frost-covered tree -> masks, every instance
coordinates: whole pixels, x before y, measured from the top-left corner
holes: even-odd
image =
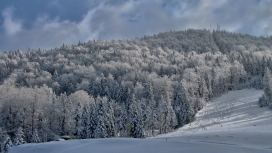
[[[83,107],[81,118],[81,127],[83,127],[77,130],[80,130],[80,136],[77,138],[83,139],[88,138],[88,135],[90,134],[87,133],[89,129],[88,130],[89,126],[89,124],[90,106],[87,104],[86,103]],[[93,109],[92,106],[91,109]],[[92,127],[94,127],[93,125]]]
[[[105,104],[107,101],[108,100],[100,97],[97,97],[96,102],[96,107],[97,105],[96,111],[97,115],[96,113],[96,127],[94,131],[94,137],[97,138],[105,138],[109,137],[106,125],[104,124],[107,122],[106,117],[106,113]]]
[[[158,114],[159,118],[158,116],[159,127],[160,133],[164,133],[161,131],[164,131],[166,124],[167,116],[166,118],[167,114],[167,106],[166,102],[167,103],[163,95],[161,95],[161,100],[159,101],[158,108],[159,106],[158,110]]]
[[[201,98],[206,101],[210,100],[209,99],[209,91],[206,85],[206,83],[203,77],[201,77],[199,81],[199,88],[198,86],[199,94],[200,98]]]
[[[8,152],[13,146],[13,144],[11,140],[9,135],[6,134],[6,135],[3,142],[1,146],[2,146],[2,150],[1,148],[2,153],[8,153]]]
[[[31,142],[34,143],[40,143],[41,142],[38,134],[38,130],[36,129],[35,129],[32,135],[32,137]]]
[[[265,68],[264,79],[263,77],[264,86],[263,84],[264,88],[264,93],[260,99],[259,100],[259,106],[261,107],[265,107],[270,106],[268,107],[272,108],[272,76],[271,71],[267,68]]]
[[[141,109],[140,111],[139,105],[136,101],[134,94],[132,94],[130,107],[129,108],[129,124],[130,130],[129,128],[130,133],[130,137],[139,138],[145,137],[144,136],[144,130],[142,118]]]
[[[114,112],[112,104],[114,102],[109,101],[111,100],[105,99],[108,101],[105,103],[106,111],[106,119],[105,117],[106,122],[105,125],[107,129],[108,136],[110,137],[114,137],[116,135],[115,130],[115,119]]]
[[[57,102],[58,111],[59,114],[58,119],[59,117],[60,134],[63,135],[71,134],[71,128],[73,123],[72,118],[72,103],[68,98],[68,97],[65,92],[59,96],[56,102]]]
[[[14,144],[13,142],[14,146],[17,146],[22,144],[25,144],[27,142],[23,139],[25,138],[24,133],[22,127],[19,127],[16,134],[14,140]]]
[[[144,89],[145,95],[144,94],[146,106],[144,112],[144,118],[143,120],[145,124],[146,130],[151,132],[151,136],[155,136],[155,132],[158,122],[158,117],[156,111],[157,105],[154,99],[153,87],[151,83],[147,83],[149,84],[146,84]]]
[[[74,118],[75,122],[75,126],[76,130],[75,131],[75,136],[78,138],[82,137],[80,136],[82,129],[82,123],[81,125],[82,119],[81,105],[79,102],[78,105],[75,111],[74,116],[75,114]]]
[[[179,125],[183,125],[188,123],[192,121],[192,117],[193,113],[192,106],[190,99],[188,97],[188,93],[185,88],[183,84],[182,84],[178,86],[175,92],[174,103],[174,109],[177,115],[176,115],[178,119],[178,123]]]
[[[96,109],[95,105],[90,105],[90,108],[88,116],[87,114],[88,119],[87,120],[87,124],[85,128],[86,128],[87,136],[86,134],[87,138],[95,138],[95,133],[96,135],[95,131],[97,126]]]
[[[117,104],[115,104],[114,107],[115,124],[115,130],[116,136],[118,136],[122,137],[127,136],[126,129],[127,121],[127,117],[126,110],[121,106]]]
[[[70,45],[66,44],[49,50],[30,50],[26,52],[14,51],[0,53],[0,127],[6,130],[11,135],[15,136],[18,128],[22,127],[25,134],[25,141],[31,142],[33,131],[37,129],[41,141],[47,141],[54,140],[64,134],[75,135],[79,138],[95,138],[96,125],[99,124],[104,127],[108,137],[119,135],[127,135],[130,115],[135,110],[130,110],[133,92],[138,109],[136,119],[143,123],[138,127],[143,126],[144,136],[153,136],[155,130],[168,131],[188,123],[197,112],[205,105],[207,101],[219,96],[231,89],[239,89],[251,87],[266,90],[260,101],[260,106],[270,106],[270,90],[267,85],[266,68],[272,71],[272,45],[271,38],[258,37],[221,31],[214,31],[189,29],[184,31],[177,31],[165,32],[150,36],[128,40],[115,40],[109,41],[101,40],[81,42],[77,45]],[[104,113],[100,117],[98,113],[98,106],[91,102],[104,96],[108,98],[103,105]],[[170,119],[172,126],[166,119],[173,110],[176,116],[179,125],[175,126],[174,118]],[[78,108],[79,103],[82,108]],[[140,127],[139,134],[142,131]]]

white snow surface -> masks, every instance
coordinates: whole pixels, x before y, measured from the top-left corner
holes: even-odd
[[[153,138],[142,139],[124,138],[92,139],[78,140],[60,141],[35,144],[26,144],[14,147],[10,151],[10,153],[184,153],[266,153],[272,153],[272,110],[268,108],[260,108],[258,105],[258,98],[262,95],[263,91],[254,89],[242,89],[244,90],[232,91],[212,101],[202,110],[197,113],[195,121],[171,133],[166,134]]]

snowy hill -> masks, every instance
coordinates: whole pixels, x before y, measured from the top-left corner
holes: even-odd
[[[163,153],[167,152],[176,153],[184,152],[189,153],[203,152],[216,153],[231,153],[235,152],[256,153],[256,152],[261,153],[272,152],[272,113],[271,109],[259,107],[257,101],[263,92],[259,90],[251,89],[243,89],[245,90],[232,91],[218,98],[211,102],[198,113],[195,121],[179,129],[174,132],[159,136],[155,138],[141,139],[118,138],[102,139],[77,140],[53,142],[34,144],[27,144],[12,148],[9,153],[33,153],[37,152],[42,153],[69,153],[80,152],[115,153],[127,153],[150,152]]]
[[[268,150],[272,151],[272,122],[272,111],[267,108],[260,108],[257,102],[258,98],[264,93],[260,90],[250,89],[242,89],[244,90],[232,91],[216,99],[212,102],[207,105],[203,110],[199,111],[194,122],[183,127],[172,133],[165,134],[159,137],[172,137],[175,139],[181,138],[184,140],[191,142],[218,144],[226,145],[230,145],[233,147],[238,147],[254,149],[261,149],[257,152],[264,152]]]

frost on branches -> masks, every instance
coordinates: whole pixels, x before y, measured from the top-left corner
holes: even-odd
[[[272,58],[272,37],[266,38],[220,31],[198,30],[189,29],[184,31],[167,32],[130,40],[114,40],[110,41],[102,40],[90,41],[73,45],[65,44],[52,50],[12,51],[0,54],[0,127],[10,135],[16,146],[28,142],[42,142],[53,141],[64,135],[73,136],[79,139],[114,137],[118,136],[127,137],[151,137],[158,134],[170,132],[177,128],[193,121],[195,114],[205,106],[208,101],[232,90],[247,88],[264,89],[264,94],[260,99],[259,106],[272,108],[272,89],[271,80]]]

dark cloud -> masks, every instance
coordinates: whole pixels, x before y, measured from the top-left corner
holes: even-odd
[[[40,1],[30,0],[28,1],[13,1],[3,3],[0,7],[2,15],[0,19],[1,28],[0,37],[0,50],[13,50],[18,49],[25,50],[28,48],[53,48],[59,46],[63,43],[75,44],[79,41],[86,41],[90,39],[126,39],[148,35],[171,30],[183,30],[189,28],[209,28],[211,23],[214,29],[217,23],[221,24],[221,29],[258,35],[271,35],[272,31],[271,24],[272,20],[271,13],[272,0],[246,0],[184,0],[152,0],[148,1],[144,0],[86,0],[78,1],[56,0]]]

